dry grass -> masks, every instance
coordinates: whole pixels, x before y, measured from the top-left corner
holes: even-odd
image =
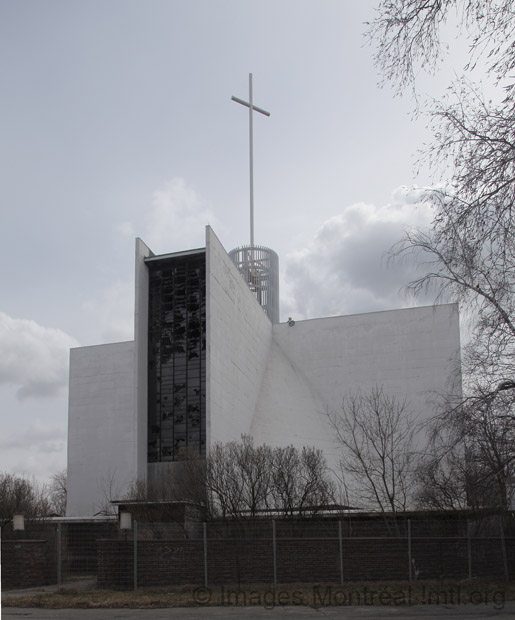
[[[214,586],[208,589],[194,586],[151,588],[141,588],[136,591],[82,590],[63,588],[54,593],[45,593],[4,599],[1,604],[5,607],[76,608],[153,608],[207,606],[258,606],[270,608],[278,606],[304,605],[314,607],[360,605],[407,605],[426,604],[430,605],[474,603],[476,605],[489,604],[500,610],[506,600],[515,600],[515,583],[470,580],[465,582],[418,582],[411,587],[404,582],[386,582],[348,583],[343,586],[335,584],[293,584],[273,586],[260,584],[248,586]]]

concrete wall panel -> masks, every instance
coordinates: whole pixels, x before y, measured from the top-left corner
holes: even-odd
[[[70,384],[68,438],[68,489],[67,516],[92,515],[99,511],[108,485],[112,482],[112,493],[124,494],[128,484],[137,474],[136,449],[136,427],[134,423],[134,342],[118,343],[72,349],[70,357]]]
[[[459,326],[457,305],[453,304],[423,307],[301,321],[290,328],[286,323],[274,327],[274,338],[284,352],[300,368],[311,383],[329,402],[337,404],[341,399],[342,394],[351,389],[368,389],[376,385],[382,385],[390,393],[400,396],[407,393],[412,395],[414,405],[420,406],[421,411],[425,410],[427,398],[430,393],[443,390],[453,377],[453,369],[459,361]]]
[[[206,242],[207,256],[207,444],[208,451],[211,443],[222,441],[239,440],[241,435],[250,432],[252,418],[257,405],[272,340],[272,324],[256,300],[210,227],[207,227]]]
[[[272,344],[260,395],[251,425],[251,432],[256,444],[265,443],[274,447],[284,446],[292,444],[298,447],[311,446],[321,449],[326,453],[334,449],[326,414],[327,404],[323,392],[318,392],[294,361],[286,356],[275,340]]]
[[[386,393],[407,400],[408,407],[418,421],[426,419],[434,413],[435,396],[450,390],[459,390],[459,326],[457,306],[451,304],[432,307],[424,307],[301,321],[291,327],[286,323],[273,326],[274,344],[252,426],[256,441],[277,444],[313,445],[324,450],[331,461],[336,453],[333,446],[324,413],[329,410],[338,411],[344,394],[358,390],[365,392],[377,386],[383,387]]]
[[[134,445],[135,455],[137,466],[137,477],[145,480],[147,472],[147,423],[148,391],[147,387],[148,379],[148,305],[149,274],[144,259],[155,255],[141,239],[137,238],[135,252],[135,296],[134,357],[135,361],[134,366],[134,424],[137,429],[137,440]]]

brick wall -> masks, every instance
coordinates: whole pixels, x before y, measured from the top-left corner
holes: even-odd
[[[44,540],[2,540],[1,544],[2,562],[2,588],[25,588],[43,585],[47,582],[48,571],[47,562],[48,541]]]
[[[209,539],[207,554],[208,584],[236,584],[273,583],[274,574],[273,557],[273,543],[271,538],[237,538],[233,539]],[[138,586],[204,584],[204,545],[202,540],[138,540]],[[338,583],[340,579],[340,555],[338,538],[277,538],[277,583]],[[409,576],[408,542],[406,538],[344,538],[342,542],[344,581],[379,580],[407,580]],[[466,538],[449,538],[413,538],[411,543],[413,578],[417,570],[419,579],[462,579],[468,577],[468,542]],[[99,540],[98,587],[121,588],[133,586],[133,542],[126,541]],[[490,539],[471,539],[471,562],[474,576],[504,578],[504,560],[500,538]],[[515,577],[515,539],[506,539],[506,558],[510,575]]]

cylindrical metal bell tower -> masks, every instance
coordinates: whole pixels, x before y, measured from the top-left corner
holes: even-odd
[[[279,262],[278,255],[269,248],[261,246],[243,246],[229,251],[229,256],[246,282],[272,323],[279,323]]]

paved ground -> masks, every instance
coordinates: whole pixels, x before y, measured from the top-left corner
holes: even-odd
[[[440,620],[444,619],[463,620],[476,620],[494,618],[515,618],[515,602],[507,602],[503,609],[496,609],[492,606],[478,605],[397,607],[327,607],[316,610],[306,607],[279,607],[269,610],[262,607],[246,607],[230,608],[216,607],[138,610],[134,609],[88,610],[65,609],[61,610],[44,610],[29,608],[3,608],[2,613],[2,620],[88,620],[207,620],[212,618],[216,620],[234,620],[240,618],[244,620],[286,620],[290,619],[309,620],[374,620],[382,619],[421,620]]]
[[[53,610],[30,608],[2,608],[0,620],[85,620],[208,620],[212,618],[216,620],[286,620],[299,618],[299,620],[375,620],[383,619],[418,620],[441,620],[445,618],[457,620],[480,620],[492,618],[515,618],[515,601],[504,602],[499,598],[494,605],[491,598],[488,604],[477,600],[477,604],[401,606],[344,606],[322,607],[318,609],[300,606],[269,606],[235,607],[228,606],[208,607],[208,599],[203,596],[210,591],[199,587],[196,594],[197,601],[207,605],[193,608],[137,609],[71,609]],[[25,590],[2,591],[2,600],[27,595],[56,591],[58,587],[55,585]],[[97,581],[93,578],[72,581],[66,585],[77,589],[91,589]]]
[[[50,585],[48,586],[43,586],[32,588],[2,591],[1,596],[2,600],[6,599],[17,598],[21,596],[31,596],[46,593],[52,593],[57,592],[60,588],[56,585]],[[97,582],[96,577],[88,577],[90,578],[76,579],[67,582],[62,585],[78,590],[87,590],[95,588]]]

